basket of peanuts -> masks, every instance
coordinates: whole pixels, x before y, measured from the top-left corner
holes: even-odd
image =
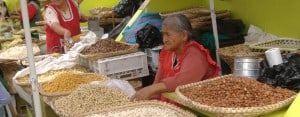
[[[258,116],[270,113],[283,108],[289,105],[294,100],[296,96],[296,92],[286,89],[278,87],[273,87],[262,83],[250,78],[245,77],[235,76],[230,74],[202,81],[181,86],[177,87],[175,91],[176,93],[176,100],[182,104],[196,110],[204,113],[210,116],[225,117],[249,117]]]

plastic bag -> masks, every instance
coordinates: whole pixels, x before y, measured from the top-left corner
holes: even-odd
[[[152,48],[154,47],[162,44],[162,36],[159,30],[159,29],[154,26],[150,24],[146,24],[145,26],[136,33],[136,40],[137,38],[136,42],[139,44],[139,48]]]
[[[286,61],[283,63],[278,65],[274,65],[271,69],[268,65],[267,60],[263,60],[261,63],[261,74],[257,80],[264,83],[274,86],[279,86],[285,88],[287,88],[291,90],[300,91],[300,55],[295,54],[293,55],[286,55],[284,59]]]
[[[243,37],[245,38],[245,42],[244,44],[248,45],[259,42],[268,40],[273,39],[277,39],[278,37],[269,33],[265,32],[261,29],[253,25],[250,25],[247,35],[248,36]]]
[[[113,9],[119,16],[123,17],[128,16],[132,16],[138,8],[140,3],[143,0],[120,0],[120,1]]]
[[[118,88],[122,90],[130,97],[134,95],[136,91],[135,90],[128,82],[129,81],[114,79],[110,80],[104,81],[94,81],[89,84],[94,84],[106,86],[114,88]]]

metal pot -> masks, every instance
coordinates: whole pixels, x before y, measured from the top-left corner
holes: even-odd
[[[234,75],[239,76],[243,76],[248,77],[253,79],[257,79],[259,75],[260,67],[260,59],[256,57],[236,57],[234,61]]]

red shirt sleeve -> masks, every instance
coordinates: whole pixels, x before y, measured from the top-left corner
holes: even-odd
[[[37,12],[37,8],[32,4],[29,4],[28,7],[28,11],[29,19],[32,20],[34,16],[35,16]]]
[[[209,67],[209,63],[207,61],[205,53],[194,47],[192,47],[187,50],[187,53],[184,59],[183,59],[181,68],[180,72],[176,73],[175,76],[168,78],[162,80],[163,83],[165,83],[167,90],[171,92],[175,90],[177,86],[195,82],[203,80],[206,74]]]

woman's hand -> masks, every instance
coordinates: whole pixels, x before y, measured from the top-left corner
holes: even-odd
[[[150,97],[153,93],[153,88],[152,90],[151,86],[147,86],[149,87],[145,87],[136,92],[131,98],[132,101],[135,101],[146,100],[150,99]]]
[[[163,83],[156,83],[158,84],[153,84],[149,86],[143,88],[138,91],[131,97],[131,101],[149,100],[154,94],[162,93],[167,91],[166,85]]]

